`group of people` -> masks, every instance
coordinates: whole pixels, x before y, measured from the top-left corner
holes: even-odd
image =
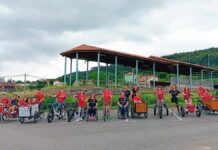
[[[3,94],[2,98],[1,99],[1,105],[8,108],[9,111],[13,114],[18,107],[23,106],[29,106],[35,104],[39,104],[39,108],[41,108],[45,96],[39,89],[32,99],[25,96],[24,97],[20,99],[16,94],[14,94],[12,99],[8,98]],[[137,86],[134,86],[131,91],[129,90],[128,86],[124,86],[124,87],[119,98],[118,99],[117,103],[119,108],[120,113],[124,116],[126,113],[128,117],[129,115],[129,109],[130,101],[134,103],[142,103],[142,98],[139,91],[141,89]],[[83,114],[86,107],[86,105],[88,109],[88,113],[92,116],[96,113],[98,106],[98,101],[95,94],[94,93],[87,99],[85,92],[82,89],[80,92],[74,95],[72,95],[73,98],[77,98],[78,100],[78,117],[76,121],[81,121],[82,119],[82,114]],[[192,101],[191,96],[194,95],[187,85],[185,87],[182,93],[178,90],[176,85],[172,85],[172,86],[169,92],[171,96],[171,109],[172,113],[176,105],[178,113],[180,113],[179,106],[178,101],[179,103],[179,95],[182,94],[184,99],[185,104],[192,104]],[[106,106],[108,109],[107,108],[109,117],[110,115],[110,107],[112,100],[112,93],[111,91],[107,86],[102,93],[101,98],[103,102],[103,111]],[[65,100],[67,96],[65,90],[61,89],[57,94],[52,96],[57,98],[57,102],[56,106],[57,106],[59,111],[62,111],[62,109],[65,105]],[[202,101],[206,101],[215,100],[215,96],[212,95],[208,89],[204,89],[201,85],[197,91],[198,91],[199,97]],[[161,104],[160,103],[164,104],[165,102],[165,92],[162,87],[159,87],[155,92],[156,97],[157,95],[157,105]]]
[[[179,103],[179,95],[182,94],[184,101],[185,105],[192,105],[193,103],[191,96],[194,96],[193,92],[192,92],[188,86],[185,86],[183,91],[182,92],[182,93],[178,90],[176,85],[172,85],[171,90],[169,92],[171,95],[171,110],[173,110],[175,105],[176,105],[178,113],[180,114]],[[205,89],[204,87],[200,86],[197,90],[199,97],[202,102],[202,103],[210,101],[215,101],[216,99],[216,97],[211,93],[209,89]],[[160,102],[164,103],[164,92],[163,88],[159,87],[156,92],[157,98],[157,104],[161,103]]]
[[[0,104],[3,108],[5,108],[10,112],[12,113],[10,114],[14,114],[19,107],[30,106],[36,104],[40,105],[39,106],[39,108],[41,108],[45,96],[44,95],[39,89],[32,98],[25,96],[24,95],[21,99],[17,94],[13,94],[13,97],[11,98],[6,97],[5,93],[4,95],[3,93]]]

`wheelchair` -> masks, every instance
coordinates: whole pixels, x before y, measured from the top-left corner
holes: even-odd
[[[95,121],[98,121],[98,109],[94,107],[89,107],[87,110],[87,116],[86,120],[87,122],[91,120],[93,120],[93,117]]]
[[[125,111],[123,115],[121,114],[120,107],[118,107],[117,114],[117,118],[120,119],[124,119],[128,118],[128,106],[126,107],[123,106],[124,110]]]

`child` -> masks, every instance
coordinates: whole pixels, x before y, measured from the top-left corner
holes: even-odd
[[[36,103],[39,105],[39,110],[43,109],[42,108],[42,104],[45,96],[44,95],[39,88],[37,92],[35,95],[36,99]]]
[[[139,92],[137,92],[135,98],[134,96],[133,101],[136,105],[136,103],[142,103],[142,100],[140,95]]]
[[[205,92],[202,96],[204,102],[215,101],[216,99],[216,97],[212,95],[208,89],[207,88]]]
[[[57,107],[58,105],[58,112],[60,112],[60,116],[62,116],[62,110],[65,105],[65,100],[67,96],[67,95],[63,89],[58,90],[60,91],[54,96],[58,98]]]
[[[106,106],[108,109],[107,108],[108,112],[108,118],[110,115],[110,106],[112,98],[112,94],[110,90],[109,91],[109,87],[108,89],[107,86],[102,94],[103,100],[103,114]]]
[[[193,95],[192,90],[191,92],[188,86],[185,86],[183,93],[183,97],[184,97],[185,104],[192,104],[191,94],[192,95]]]
[[[163,87],[159,87],[156,92],[157,98],[157,104],[158,106],[161,101],[163,105],[164,103],[164,92],[162,88]]]
[[[19,100],[18,105],[19,107],[23,107],[28,105],[28,99],[25,95],[24,98]]]
[[[11,111],[11,114],[14,114],[16,109],[18,109],[18,100],[19,102],[17,95],[18,94],[14,94],[12,99],[11,102],[11,108],[10,106],[9,111]]]
[[[4,93],[1,99],[1,103],[3,107],[9,107],[10,99],[8,97],[7,99]]]
[[[78,94],[73,96],[74,98],[77,97],[78,99],[78,117],[76,121],[79,122],[77,121],[82,121],[82,119],[84,111],[86,104],[86,98],[85,94],[83,90],[81,90],[79,94],[78,92]]]

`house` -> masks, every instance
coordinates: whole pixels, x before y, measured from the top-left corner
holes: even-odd
[[[138,81],[139,83],[139,85],[146,85],[147,87],[151,87],[151,83],[152,83],[154,79],[156,82],[160,80],[159,79],[158,77],[153,77],[153,75],[146,75],[148,76],[143,76],[139,77]]]
[[[56,80],[55,82],[54,80],[53,86],[64,86],[64,83]]]
[[[134,79],[134,83],[136,81],[136,77],[134,73],[132,72],[128,72],[130,73],[125,74],[125,82],[133,82]]]
[[[12,82],[1,82],[0,85],[0,91],[3,92],[10,92],[8,91],[13,92],[15,91],[16,83]]]

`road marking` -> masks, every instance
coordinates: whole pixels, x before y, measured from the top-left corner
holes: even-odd
[[[170,115],[172,112],[174,116],[180,121],[182,121],[182,118],[177,115],[177,114],[173,112],[171,111],[173,110],[169,109]]]

